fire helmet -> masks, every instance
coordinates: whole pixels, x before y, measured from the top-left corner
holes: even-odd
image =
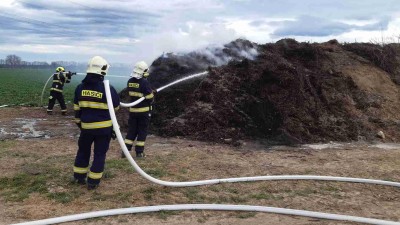
[[[101,75],[105,76],[107,73],[110,66],[107,61],[103,58],[99,56],[95,56],[89,60],[87,69],[87,73],[92,73]]]
[[[57,67],[56,70],[56,72],[64,72],[65,71],[64,67]]]
[[[148,77],[149,75],[149,68],[146,62],[142,61],[141,61],[137,63],[136,64],[131,75],[131,77],[141,78],[144,77]]]

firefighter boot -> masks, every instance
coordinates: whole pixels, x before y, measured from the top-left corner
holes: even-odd
[[[71,183],[76,184],[85,185],[86,184],[86,180],[84,179],[78,179],[74,177],[71,179]]]
[[[92,184],[88,183],[87,188],[89,190],[93,190],[98,188],[99,184]]]
[[[145,152],[136,152],[136,158],[144,158],[147,156],[143,153]]]

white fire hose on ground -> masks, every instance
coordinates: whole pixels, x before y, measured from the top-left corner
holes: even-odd
[[[166,205],[128,208],[116,209],[92,212],[41,220],[17,224],[20,225],[32,225],[60,223],[99,217],[136,213],[164,211],[191,210],[209,210],[232,211],[250,211],[274,213],[288,215],[302,216],[323,219],[337,220],[364,223],[368,224],[389,225],[400,225],[400,222],[390,221],[368,218],[317,212],[291,209],[258,206],[240,205],[206,204],[189,204],[185,205]],[[256,181],[279,180],[313,180],[330,181],[349,182],[373,184],[400,187],[400,183],[387,181],[357,178],[307,175],[302,175],[262,176],[231,178],[181,182],[163,181],[150,176],[139,167],[130,154],[125,145],[124,140],[120,131],[113,106],[110,90],[109,80],[105,80],[104,82],[108,106],[114,129],[116,133],[118,141],[126,157],[136,171],[142,176],[152,182],[158,184],[165,186],[178,187],[184,187],[225,183]],[[133,106],[133,103],[125,105]]]
[[[183,204],[181,205],[167,205],[151,206],[127,208],[115,209],[101,211],[97,211],[48,219],[16,224],[13,225],[38,225],[62,223],[93,218],[128,214],[143,213],[166,211],[198,210],[207,210],[230,211],[237,211],[260,212],[300,216],[322,219],[356,222],[368,224],[385,225],[400,225],[399,222],[388,221],[376,219],[351,216],[342,215],[325,213],[281,208],[260,206],[238,205],[214,204]]]

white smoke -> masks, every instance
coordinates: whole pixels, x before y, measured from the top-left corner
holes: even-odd
[[[228,63],[233,60],[239,60],[246,59],[253,60],[257,57],[258,53],[257,46],[252,44],[248,45],[243,44],[245,40],[240,39],[220,47],[215,46],[209,47],[195,51],[195,53],[201,55],[205,57],[210,61],[211,61],[213,66],[219,66],[224,65]],[[249,43],[251,42],[246,42]]]
[[[223,24],[207,24],[192,22],[186,24],[186,26],[179,30],[165,30],[161,32],[147,34],[139,39],[141,40],[134,44],[132,51],[135,54],[126,54],[125,59],[130,58],[133,66],[135,61],[144,60],[149,63],[150,63],[161,55],[163,57],[168,57],[168,53],[173,52],[179,54],[183,54],[195,51],[202,52],[219,63],[216,64],[220,65],[224,64],[230,60],[229,56],[221,57],[217,57],[214,49],[218,45],[220,49],[225,44],[240,37],[233,29],[228,28]],[[248,58],[254,54],[255,49],[250,52],[246,49],[242,56]],[[236,50],[240,53],[241,49]],[[212,44],[212,47],[208,47]]]

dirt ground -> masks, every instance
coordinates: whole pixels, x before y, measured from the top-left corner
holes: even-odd
[[[88,191],[85,187],[69,183],[69,179],[72,175],[72,168],[77,146],[78,130],[72,122],[72,116],[62,116],[55,110],[56,115],[47,116],[42,108],[1,108],[0,116],[0,224],[6,224],[29,221],[92,211],[139,206],[200,203],[259,205],[367,217],[395,221],[400,221],[400,188],[373,185],[309,181],[275,181],[223,184],[185,188],[163,187],[149,182],[133,171],[126,159],[120,159],[120,148],[117,141],[112,141],[108,154],[105,175],[100,187],[94,191]],[[163,180],[176,181],[184,181],[247,176],[308,174],[366,178],[396,181],[400,181],[400,145],[389,143],[332,143],[303,145],[294,147],[280,146],[267,147],[259,142],[242,140],[239,147],[195,141],[178,137],[166,138],[150,135],[146,144],[147,157],[137,162],[148,173]],[[65,224],[208,224],[212,225],[233,224],[289,224],[298,225],[358,224],[352,223],[264,213],[188,211],[184,212],[165,212],[131,215],[125,215],[74,222]]]

